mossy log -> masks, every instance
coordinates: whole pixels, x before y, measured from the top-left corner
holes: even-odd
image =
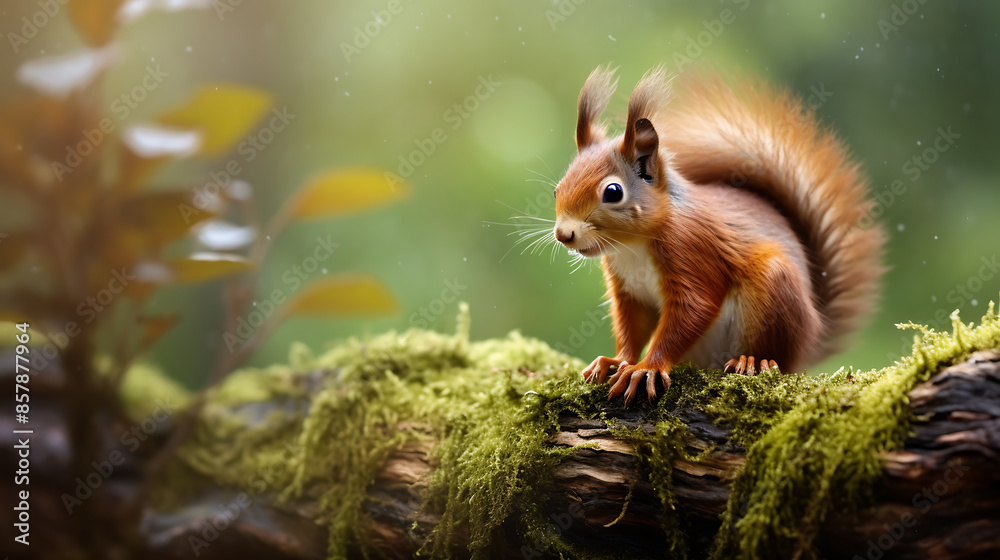
[[[1000,351],[977,352],[970,360],[945,369],[910,392],[910,405],[916,419],[904,450],[883,454],[883,472],[873,506],[852,513],[832,513],[822,524],[817,548],[825,558],[859,558],[954,559],[997,558],[1000,551],[1000,362]],[[592,444],[594,449],[581,449],[564,460],[557,469],[547,513],[563,540],[595,553],[630,558],[663,558],[666,537],[658,520],[660,501],[650,483],[637,477],[637,456],[633,446],[614,437],[604,421],[567,416],[560,419],[562,429],[550,439],[552,445]],[[710,451],[696,462],[682,459],[674,462],[673,490],[692,558],[704,558],[720,525],[720,516],[726,508],[730,484],[744,462],[743,449],[730,441],[730,429],[718,426],[704,412],[693,408],[678,415],[690,430],[690,452]],[[421,494],[433,469],[427,446],[409,445],[392,454],[371,488],[363,509],[370,519],[368,531],[371,544],[388,558],[411,558],[437,521],[431,516],[416,517],[421,508]],[[514,558],[547,557],[546,550],[507,539],[507,548],[497,556]],[[639,412],[624,410],[612,401],[606,415],[628,425],[641,425]]]
[[[469,344],[465,328],[454,336],[417,332],[346,344],[324,358],[292,357],[292,365],[237,373],[213,394],[203,422],[150,503],[136,504],[146,458],[171,431],[171,422],[153,422],[148,411],[179,407],[165,386],[139,376],[133,416],[150,423],[148,446],[131,453],[121,438],[128,426],[108,426],[110,453],[119,452],[126,459],[77,504],[65,492],[78,496],[84,483],[70,480],[65,461],[39,461],[32,511],[33,534],[53,536],[32,542],[35,558],[72,558],[73,537],[60,532],[69,515],[96,515],[123,525],[138,520],[132,557],[321,560],[328,557],[413,558],[421,548],[435,556],[515,558],[584,557],[646,558],[707,557],[711,548],[715,558],[996,558],[1000,551],[1000,351],[975,349],[1000,347],[1000,323],[991,311],[975,330],[955,320],[955,335],[925,332],[906,363],[875,372],[839,372],[827,378],[770,373],[751,378],[680,367],[674,370],[674,386],[651,407],[641,402],[623,410],[620,399],[605,401],[606,389],[579,383],[578,366],[539,342],[518,336]],[[65,424],[58,412],[64,386],[40,384],[36,450],[65,458]],[[872,436],[895,426],[903,426],[892,439]],[[863,493],[842,501],[856,480]],[[763,534],[770,540],[763,547],[745,540]],[[794,516],[817,516],[812,527]],[[848,434],[858,424],[872,429]],[[13,497],[10,481],[0,490]],[[9,544],[0,554],[18,554]]]

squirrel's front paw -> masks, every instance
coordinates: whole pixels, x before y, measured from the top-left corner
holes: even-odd
[[[603,383],[612,367],[620,370],[621,367],[627,365],[627,361],[621,358],[616,357],[612,358],[599,356],[588,367],[583,370],[582,374],[586,382],[590,382]]]
[[[670,387],[669,367],[657,367],[644,362],[634,365],[622,365],[609,381],[613,384],[609,394],[609,400],[624,391],[625,407],[627,408],[634,397],[640,381],[645,377],[647,394],[650,404],[656,396],[656,378],[661,379],[665,391]]]

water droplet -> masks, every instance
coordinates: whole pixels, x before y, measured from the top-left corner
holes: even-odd
[[[935,296],[932,295],[931,298],[932,303],[937,301]]]
[[[821,12],[820,17],[822,18],[820,19],[825,19],[826,15],[825,12]]]
[[[903,223],[899,223],[897,226],[897,230],[901,232],[905,230],[905,226]]]
[[[976,299],[972,299],[970,303],[971,303],[972,306],[977,306],[978,304],[978,300]]]

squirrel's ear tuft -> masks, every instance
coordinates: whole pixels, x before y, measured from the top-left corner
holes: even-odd
[[[651,121],[654,115],[662,109],[669,99],[670,91],[666,72],[661,68],[656,68],[645,75],[638,84],[630,97],[628,108],[627,123],[620,152],[631,162],[635,162],[644,157],[655,154],[658,146],[658,138],[657,133]]]
[[[614,70],[607,67],[599,67],[590,74],[581,91],[578,102],[578,123],[576,133],[576,142],[578,150],[582,150],[593,143],[602,140],[604,136],[604,129],[595,122],[605,108],[614,92],[617,85],[617,79],[614,79]]]

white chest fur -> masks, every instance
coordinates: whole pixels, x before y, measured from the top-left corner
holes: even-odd
[[[608,263],[615,275],[621,280],[623,289],[638,300],[659,310],[663,308],[663,298],[660,286],[660,274],[653,260],[648,248],[645,244],[629,244],[622,246],[618,246],[618,251],[608,256]]]

